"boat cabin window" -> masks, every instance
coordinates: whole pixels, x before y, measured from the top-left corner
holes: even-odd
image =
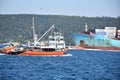
[[[49,39],[50,41],[54,41],[56,39]]]
[[[42,51],[47,51],[45,52],[54,51],[56,50],[52,48],[42,48]]]
[[[59,39],[62,40],[64,39]]]

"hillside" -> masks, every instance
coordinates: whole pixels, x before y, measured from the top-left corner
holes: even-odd
[[[32,28],[31,30],[32,22],[32,18],[34,15],[35,21],[35,26],[36,32],[38,35],[39,38],[52,24],[54,24],[64,32],[65,40],[66,40],[66,44],[69,45],[73,44],[72,37],[71,39],[70,34],[76,32],[81,32],[79,31],[83,30],[85,22],[87,22],[90,29],[91,27],[92,29],[99,28],[104,28],[106,26],[110,26],[114,27],[113,26],[118,28],[119,30],[120,28],[120,17],[116,18],[110,17],[88,17],[72,16],[56,15],[43,15],[27,14],[19,14],[9,15],[5,15],[1,14],[0,17],[0,42],[17,41],[23,43],[27,43],[28,40],[32,40]]]

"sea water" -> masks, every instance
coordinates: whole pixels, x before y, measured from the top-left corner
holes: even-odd
[[[32,56],[22,56],[4,55],[0,55],[0,80],[120,80],[120,52],[104,51],[94,51],[86,50],[88,51],[80,50],[69,50],[71,51],[67,51],[65,56],[52,56],[48,57]]]

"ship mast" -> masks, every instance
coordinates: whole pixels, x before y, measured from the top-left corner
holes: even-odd
[[[37,34],[35,33],[34,20],[34,16],[32,19],[32,23],[33,35],[33,42],[34,40],[33,44],[34,42],[34,48],[36,46],[37,42]]]
[[[85,32],[89,31],[88,30],[88,26],[86,21],[85,26]]]

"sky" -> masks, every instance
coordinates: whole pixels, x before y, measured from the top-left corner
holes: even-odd
[[[96,16],[100,17],[105,16],[112,17],[116,17],[120,16],[120,0],[0,0],[0,14],[42,14],[49,15],[47,14],[54,15],[62,15],[81,16],[96,17]]]

